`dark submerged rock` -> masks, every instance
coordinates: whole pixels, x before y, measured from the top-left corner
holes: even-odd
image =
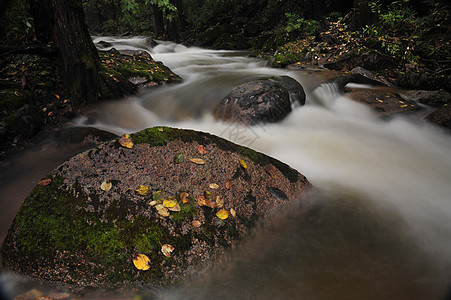
[[[427,116],[426,119],[428,121],[435,125],[439,126],[446,129],[451,130],[451,107],[449,104],[439,108]]]
[[[305,104],[305,94],[301,85],[295,80],[286,76],[282,76],[248,82],[234,88],[221,102],[216,109],[216,116],[219,120],[247,125],[254,125],[260,123],[276,122],[281,120],[287,116],[292,110],[291,105],[295,102],[301,105]]]
[[[300,199],[311,186],[305,177],[281,162],[245,147],[239,146],[216,136],[200,132],[163,127],[148,129],[130,136],[134,143],[133,149],[123,148],[116,139],[73,157],[47,176],[51,183],[45,186],[37,185],[30,193],[19,210],[9,231],[2,249],[3,264],[9,270],[48,281],[75,285],[74,289],[82,289],[86,287],[113,286],[141,282],[153,285],[163,285],[172,283],[195,271],[208,261],[219,256],[245,236],[256,223],[276,208],[294,199]],[[150,202],[158,190],[166,197],[174,196],[180,206],[180,212],[171,211],[169,217],[163,217]],[[132,260],[135,254],[146,254],[150,259],[150,269],[145,272],[134,267]],[[196,200],[200,195],[219,203],[217,195],[225,201],[222,207],[199,206]],[[162,244],[171,244],[175,249],[171,257],[164,256],[161,251]],[[135,190],[140,184],[150,188],[150,195],[140,195]],[[229,210],[229,217],[223,221],[215,213],[221,209]],[[107,180],[113,184],[110,191],[101,190],[101,183]],[[199,165],[189,161],[194,157],[202,158],[206,164]],[[184,204],[180,197],[182,192],[189,193],[188,202]],[[198,145],[204,145],[208,152],[203,155],[198,151]],[[202,222],[200,227],[192,226],[193,219]],[[208,186],[213,183],[220,186],[216,189]],[[183,158],[174,160],[181,153]],[[248,167],[243,167],[242,159]],[[231,208],[237,213],[234,217]]]

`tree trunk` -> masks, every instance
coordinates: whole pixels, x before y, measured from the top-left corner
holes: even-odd
[[[99,80],[100,60],[96,49],[88,32],[87,26],[84,22],[84,15],[81,2],[80,0],[51,0],[54,18],[55,40],[59,49],[59,60],[61,72],[65,84],[66,90],[71,97],[74,104],[79,105],[95,101],[100,97],[100,84]]]
[[[158,5],[154,4],[152,7],[154,19],[155,32],[155,36],[158,38],[160,38],[163,36],[164,32],[164,24],[162,11],[159,9]]]
[[[176,0],[175,3],[176,3],[178,19],[179,25],[181,30],[186,29],[188,25],[187,18],[186,20],[185,12],[182,0]]]
[[[173,19],[168,19],[167,22],[166,31],[168,39],[168,40],[176,42],[179,42],[180,38],[179,37],[177,26],[177,18],[175,17],[171,18]],[[175,6],[177,5],[176,0],[170,0],[171,4],[172,4]]]

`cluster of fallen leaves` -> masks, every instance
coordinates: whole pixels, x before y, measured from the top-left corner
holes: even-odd
[[[178,197],[172,196],[166,197],[162,191],[155,191],[152,195],[149,205],[154,208],[159,215],[163,217],[169,217],[172,212],[177,212],[181,211],[181,205],[189,205],[194,199],[188,192],[182,192]],[[207,188],[203,193],[195,198],[195,202],[199,207],[208,207],[217,211],[215,214],[220,222],[228,219],[230,215],[236,218],[236,212],[234,208],[227,210],[224,207],[224,198],[212,191],[218,191],[221,186],[213,182],[208,184],[209,191]],[[146,270],[150,269],[150,260],[145,254],[136,254],[133,259],[134,266],[140,270]],[[125,134],[117,140],[121,146],[128,149],[132,149],[134,145],[129,134]],[[147,196],[151,194],[151,189],[147,186],[143,185],[139,185],[134,188],[135,192],[142,196]],[[164,244],[160,250],[166,257],[170,257],[175,248],[168,244]],[[197,165],[205,165],[206,161],[202,158],[198,157],[193,157],[188,159],[188,161]],[[207,155],[210,150],[203,145],[198,145],[197,152],[202,156]],[[112,184],[108,181],[104,181],[101,185],[101,190],[108,191],[112,188]],[[185,161],[185,156],[181,153],[175,156],[174,163],[178,164]],[[202,222],[198,220],[193,220],[191,224],[194,228],[198,228],[202,226]],[[232,186],[231,180],[226,180],[224,187],[229,191]],[[248,167],[245,160],[240,160],[239,165],[246,170]],[[164,131],[160,127],[158,131]]]
[[[228,210],[224,209],[224,198],[215,192],[221,188],[217,183],[212,182],[207,185],[210,190],[206,189],[203,194],[196,196],[195,203],[200,207],[207,207],[216,210],[215,216],[222,222],[230,217],[228,216],[236,217],[236,212],[233,207]],[[152,195],[149,205],[155,208],[158,214],[164,217],[169,217],[171,212],[177,212],[181,211],[181,205],[188,205],[195,199],[187,192],[183,192],[177,197],[172,196],[166,197],[162,191],[155,191]],[[144,254],[136,254],[133,258],[133,262],[135,267],[140,270],[150,270],[150,259]],[[132,149],[134,145],[129,134],[125,134],[117,140],[121,146],[128,149]],[[142,196],[147,196],[151,194],[151,190],[148,186],[140,184],[134,188],[135,192]],[[175,249],[171,244],[164,244],[161,248],[161,253],[167,257],[171,257],[172,253]],[[105,192],[109,192],[113,186],[110,180],[105,180],[100,185],[100,189]],[[203,158],[189,158],[189,161],[197,165],[203,165],[207,163]],[[206,155],[209,151],[204,145],[198,145],[197,150],[200,155]],[[52,181],[51,179],[43,179],[37,185],[47,187]],[[202,222],[194,219],[191,223],[194,228],[198,228],[202,226]],[[183,155],[178,154],[173,162],[179,163],[184,162]],[[224,188],[230,190],[232,186],[231,180],[226,180]],[[247,169],[247,164],[244,160],[240,160],[239,164],[242,168]]]

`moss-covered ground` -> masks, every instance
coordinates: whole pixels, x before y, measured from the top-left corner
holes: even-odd
[[[14,54],[0,57],[0,159],[8,153],[33,143],[33,137],[44,135],[49,131],[59,127],[74,117],[79,109],[65,93],[63,84],[55,57],[26,54]],[[137,88],[129,79],[138,77],[143,78],[140,86],[151,86],[166,83],[180,82],[180,78],[165,66],[160,63],[153,61],[149,55],[142,54],[136,55],[124,55],[111,51],[109,52],[99,52],[105,80],[110,81],[109,85],[114,84],[128,85]],[[102,99],[113,98],[113,94],[104,93]]]

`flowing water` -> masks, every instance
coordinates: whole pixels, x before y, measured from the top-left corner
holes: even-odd
[[[151,296],[166,299],[447,299],[451,281],[451,135],[420,121],[398,117],[383,121],[369,109],[341,95],[333,85],[318,85],[317,72],[269,69],[264,61],[247,57],[241,52],[207,50],[163,42],[153,48],[148,47],[144,38],[119,39],[102,37],[96,39],[110,42],[117,50],[148,50],[156,61],[161,61],[184,79],[183,83],[144,90],[140,95],[91,107],[74,121],[75,126],[91,126],[118,134],[137,131],[147,127],[163,125],[200,130],[218,135],[270,155],[290,165],[308,178],[318,191],[318,196],[310,201],[293,203],[270,218],[239,247],[195,277],[187,280],[186,284],[166,290],[148,291]],[[295,108],[286,119],[276,124],[243,127],[214,121],[213,109],[234,86],[252,79],[286,74],[299,81],[306,89],[307,105]],[[33,163],[37,154],[53,159],[49,165],[56,167],[58,148],[47,146],[18,159],[28,171],[17,174],[22,180],[10,181],[0,190],[3,206],[13,207],[2,212],[7,221],[2,223],[2,238],[22,198],[47,170],[45,158]],[[17,277],[7,274],[2,277],[8,288],[18,282]]]

